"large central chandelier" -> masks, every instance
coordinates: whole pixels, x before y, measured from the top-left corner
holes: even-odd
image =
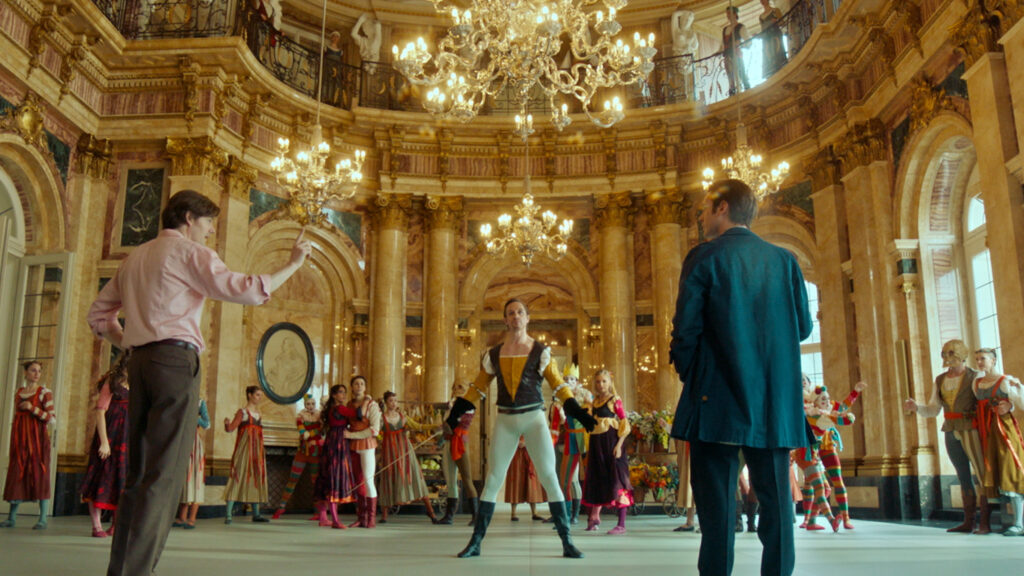
[[[654,66],[654,33],[645,38],[635,33],[633,46],[616,38],[622,27],[616,20],[616,12],[626,6],[628,0],[552,0],[549,4],[538,0],[471,0],[465,11],[451,0],[431,0],[438,12],[452,17],[453,24],[439,44],[436,58],[430,54],[422,37],[400,51],[397,45],[393,47],[394,65],[411,83],[429,87],[423,106],[435,116],[467,121],[475,117],[486,100],[510,88],[515,99],[524,104],[540,90],[550,105],[553,123],[559,131],[571,123],[566,102],[557,102],[559,94],[575,97],[582,105],[583,112],[598,126],[609,127],[623,118],[622,105],[614,100],[606,101],[603,110],[592,112],[591,101],[598,89],[630,85],[644,80]],[[561,68],[556,60],[565,45],[571,57],[567,68]]]
[[[361,168],[365,158],[365,150],[356,150],[353,159],[342,159],[331,169],[327,167],[327,160],[331,153],[330,145],[323,140],[320,114],[323,74],[323,57],[319,61],[319,73],[316,114],[316,121],[310,148],[298,152],[293,159],[289,157],[290,141],[282,137],[278,139],[279,153],[271,163],[271,168],[278,182],[287,190],[289,197],[288,214],[302,225],[323,225],[327,219],[326,207],[331,200],[351,197],[355,192],[355,184],[362,180]],[[326,0],[324,0],[323,7],[320,54],[324,54],[326,19]]]
[[[480,226],[480,234],[485,240],[488,253],[494,255],[503,255],[512,250],[518,252],[523,263],[527,268],[532,264],[534,256],[541,254],[557,261],[566,254],[568,247],[567,243],[573,228],[573,220],[565,218],[556,230],[557,215],[549,210],[541,213],[541,207],[535,204],[531,189],[528,136],[533,133],[532,115],[522,116],[516,115],[516,134],[521,136],[525,145],[525,155],[526,171],[524,179],[524,194],[520,204],[514,207],[515,217],[507,213],[502,214],[498,219],[498,235],[492,238],[493,231],[490,222]]]
[[[761,170],[763,159],[761,155],[755,154],[752,148],[747,144],[746,127],[740,121],[736,128],[736,149],[732,155],[721,159],[723,178],[739,179],[747,184],[754,192],[759,202],[763,200],[769,194],[777,192],[779,187],[789,174],[790,165],[786,162],[781,162],[773,169],[766,173]],[[715,180],[715,170],[706,167],[703,172],[703,187],[706,192]]]

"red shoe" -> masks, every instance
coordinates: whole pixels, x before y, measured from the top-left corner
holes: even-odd
[[[843,513],[843,528],[846,530],[853,530],[854,526],[851,521],[848,513]]]
[[[108,536],[107,532],[101,529],[95,529],[95,527],[92,531],[92,537],[97,538],[104,538],[108,537]]]
[[[834,533],[836,533],[839,531],[839,527],[842,521],[842,519],[839,515],[829,520]]]
[[[277,520],[282,516],[286,509],[282,508],[278,508],[274,513],[271,518],[273,519],[271,520]]]
[[[806,519],[799,525],[799,529],[806,529],[808,525],[808,521]]]
[[[819,525],[815,523],[808,523],[806,527],[806,530],[811,531],[818,531],[825,530],[825,526]]]
[[[343,523],[339,522],[335,522],[330,526],[334,529],[338,529],[343,530],[347,529],[347,528]]]

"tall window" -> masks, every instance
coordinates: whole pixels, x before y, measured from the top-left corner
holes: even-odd
[[[810,282],[805,282],[808,299],[809,309],[812,321],[812,331],[809,337],[801,343],[801,367],[803,372],[808,375],[814,384],[823,384],[823,373],[821,349],[819,311],[819,295],[817,286]]]
[[[987,233],[983,202],[979,194],[968,199],[965,220],[965,258],[968,265],[969,296],[973,313],[972,332],[972,341],[978,347],[995,348],[1001,355],[991,257],[985,242]]]

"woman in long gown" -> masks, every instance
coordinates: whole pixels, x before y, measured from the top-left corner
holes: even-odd
[[[268,500],[266,461],[262,427],[262,418],[257,405],[263,397],[263,391],[257,386],[246,387],[247,406],[237,411],[233,420],[224,419],[225,430],[230,433],[238,429],[232,460],[231,470],[225,490],[226,510],[225,524],[231,524],[233,517],[233,507],[236,502],[252,503],[253,512],[252,521],[264,523],[270,520],[260,514],[260,505]]]
[[[123,354],[108,372],[100,379],[98,396],[95,408],[97,415],[96,427],[89,453],[89,460],[80,491],[81,499],[87,503],[92,524],[92,537],[104,538],[113,535],[113,522],[110,531],[104,531],[101,522],[101,510],[116,511],[120,497],[126,485],[127,463],[128,403],[129,393],[127,378],[127,354]]]
[[[430,501],[429,494],[415,449],[407,435],[407,429],[417,425],[399,409],[396,394],[388,390],[384,395],[385,409],[383,415],[382,465],[379,476],[378,485],[379,500],[382,516],[382,522],[386,522],[388,509],[393,506],[402,505],[417,501],[423,501],[428,516],[434,524],[438,522]]]
[[[605,506],[617,508],[618,513],[618,524],[607,534],[616,535],[626,533],[625,520],[628,508],[634,504],[633,489],[630,481],[628,461],[623,445],[631,430],[621,399],[616,394],[610,370],[599,370],[594,377],[594,400],[588,409],[598,423],[590,435],[586,473],[583,488],[583,505],[590,507],[587,531],[594,531],[600,523],[600,509]]]
[[[43,368],[39,361],[30,361],[23,364],[25,384],[15,393],[15,412],[10,443],[9,462],[3,497],[10,505],[8,520],[0,523],[0,527],[15,527],[17,510],[23,501],[39,500],[39,519],[33,529],[41,530],[47,528],[47,514],[50,495],[50,460],[51,446],[48,428],[55,426],[56,420],[52,392],[40,383]]]

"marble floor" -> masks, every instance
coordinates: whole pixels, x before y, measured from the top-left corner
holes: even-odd
[[[464,519],[454,526],[432,526],[425,517],[401,515],[374,530],[352,529],[343,531],[319,528],[301,516],[288,516],[268,524],[253,524],[248,517],[237,517],[231,527],[219,519],[200,520],[197,530],[173,530],[157,572],[161,576],[224,576],[386,574],[425,576],[628,575],[695,574],[699,534],[670,532],[680,521],[657,515],[629,517],[627,535],[576,532],[576,544],[587,554],[584,560],[561,559],[559,541],[548,525],[530,521],[527,509],[520,510],[521,522],[509,522],[507,505],[500,505],[480,558],[461,560],[453,557],[464,545],[471,531]],[[941,527],[857,521],[856,530],[838,533],[798,531],[796,574],[842,576],[1005,574],[1024,574],[1024,537],[948,535]],[[110,539],[91,539],[88,518],[81,516],[52,518],[47,531],[32,531],[33,517],[21,516],[17,528],[0,530],[0,576],[101,576],[105,571]],[[761,548],[754,534],[737,534],[735,576],[757,575]],[[604,528],[610,528],[612,517],[605,517]]]

